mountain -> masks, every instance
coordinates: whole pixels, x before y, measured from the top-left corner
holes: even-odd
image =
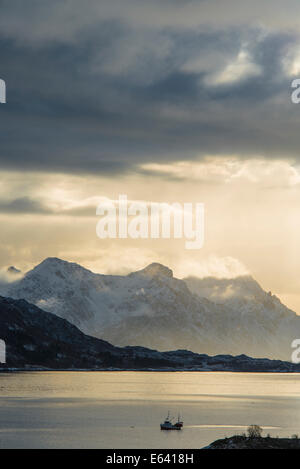
[[[169,268],[156,263],[126,276],[117,276],[96,274],[78,265],[55,258],[48,258],[15,282],[0,287],[0,294],[17,299],[23,298],[46,311],[51,312],[69,321],[78,327],[85,333],[110,342],[118,346],[142,346],[162,350],[186,349],[197,353],[238,355],[245,354],[256,357],[266,357],[286,360],[290,360],[291,352],[291,342],[300,336],[300,317],[283,305],[278,298],[264,291],[255,280],[247,276],[229,280],[188,278],[184,280],[176,279]]]
[[[263,290],[259,284],[250,276],[243,276],[231,279],[218,279],[210,277],[202,279],[191,277],[184,279],[191,292],[197,295],[199,299],[204,297],[221,307],[223,311],[223,318],[216,316],[216,321],[221,321],[224,328],[224,334],[232,334],[235,338],[235,346],[231,347],[232,354],[244,347],[247,354],[279,358],[290,360],[292,350],[291,343],[296,338],[300,338],[300,317],[293,311],[283,305],[277,296]]]
[[[76,327],[65,320],[51,313],[45,312],[24,300],[15,300],[10,298],[0,297],[0,330],[1,340],[5,340],[7,364],[0,364],[0,370],[15,369],[105,369],[109,368],[134,369],[222,371],[300,372],[300,365],[265,359],[254,359],[244,355],[235,357],[226,355],[211,357],[204,354],[200,355],[184,350],[161,352],[140,347],[130,347],[120,348],[112,345],[105,341],[85,335]]]
[[[105,354],[113,354],[114,347],[103,341],[93,338],[88,338],[74,326],[66,321],[50,313],[45,312],[23,300],[15,300],[8,298],[0,297],[0,332],[1,340],[5,340],[6,346],[7,366],[14,367],[22,367],[26,365],[36,365],[54,368],[62,366],[72,366],[72,363],[76,363],[78,367],[103,365]]]
[[[76,264],[49,257],[27,274],[22,279],[7,285],[0,293],[13,298],[23,298],[47,311],[52,312],[76,325],[85,333],[107,340],[118,346],[137,345],[164,350],[180,348],[213,353],[214,347],[214,339],[208,349],[208,339],[205,332],[204,322],[213,324],[214,303],[199,300],[197,295],[191,294],[185,282],[174,278],[171,270],[159,264],[153,264],[140,271],[132,273],[127,276],[111,276],[95,274]],[[223,352],[222,347],[218,351]]]

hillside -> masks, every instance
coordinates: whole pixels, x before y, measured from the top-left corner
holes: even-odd
[[[24,300],[14,300],[10,298],[0,297],[0,327],[1,339],[6,342],[7,356],[7,364],[0,364],[0,369],[29,369],[38,368],[61,369],[104,369],[111,368],[126,369],[206,371],[278,372],[300,372],[300,366],[285,362],[265,359],[255,359],[243,355],[234,357],[229,355],[222,355],[211,357],[205,354],[198,354],[185,350],[162,352],[141,347],[129,347],[119,348],[99,339],[85,335],[75,326],[51,313],[45,312]]]

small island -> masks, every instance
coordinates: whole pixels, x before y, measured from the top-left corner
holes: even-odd
[[[208,446],[202,449],[273,449],[300,449],[300,440],[298,435],[293,435],[289,438],[271,437],[269,434],[265,437],[262,436],[262,428],[257,425],[252,425],[248,427],[247,434],[235,435],[231,437],[227,437],[223,439],[216,440]]]

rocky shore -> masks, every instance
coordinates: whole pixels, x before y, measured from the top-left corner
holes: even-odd
[[[245,436],[233,436],[231,437],[217,440],[212,443],[208,446],[202,449],[300,449],[300,440],[296,436],[289,438],[260,437],[256,438],[252,438]]]

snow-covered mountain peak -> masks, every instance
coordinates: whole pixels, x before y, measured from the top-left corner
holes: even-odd
[[[82,276],[89,275],[96,275],[87,269],[86,269],[78,264],[70,262],[58,258],[52,257],[47,258],[26,274],[26,278],[34,277],[37,275],[45,277],[51,277],[51,275],[55,275],[59,277],[67,277],[70,275]]]
[[[165,266],[159,263],[152,263],[143,269],[134,273],[129,275],[142,275],[150,277],[156,277],[160,276],[169,278],[173,278],[173,274],[172,270]]]
[[[67,268],[70,266],[76,266],[81,269],[84,269],[80,265],[75,263],[69,262],[59,258],[55,257],[49,257],[45,259],[32,270],[35,270],[40,269],[59,268]]]
[[[263,290],[252,277],[246,276],[229,279],[207,278],[200,279],[191,277],[183,280],[176,279],[169,268],[158,263],[154,263],[139,271],[125,276],[96,274],[76,264],[54,258],[48,258],[20,279],[14,279],[13,283],[1,285],[0,294],[17,299],[24,299],[73,323],[85,333],[107,340],[116,345],[136,345],[149,347],[161,350],[184,349],[213,355],[223,353],[238,355],[242,353],[257,357],[262,356],[290,359],[291,342],[300,335],[300,317],[283,305],[277,297]]]

